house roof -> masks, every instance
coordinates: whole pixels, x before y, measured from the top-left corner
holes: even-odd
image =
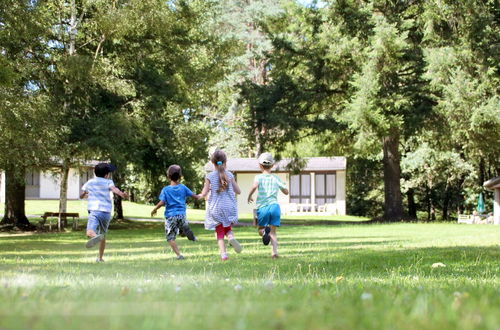
[[[346,170],[346,157],[312,157],[303,159],[306,161],[305,167],[302,168],[302,171],[310,171],[312,172],[319,171]],[[232,158],[227,160],[227,170],[234,172],[260,172],[260,168],[257,159],[253,158]],[[287,165],[293,160],[288,158],[277,162],[273,170],[276,172],[288,172]],[[214,169],[213,164],[209,162],[204,167],[206,171],[211,171]]]
[[[483,187],[489,190],[500,189],[500,176],[496,177],[484,182],[483,185]]]

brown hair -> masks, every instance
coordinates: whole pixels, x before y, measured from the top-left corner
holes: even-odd
[[[169,179],[175,182],[177,182],[182,176],[182,171],[180,166],[178,165],[172,165],[168,167],[167,171],[167,175]]]
[[[225,165],[227,161],[227,157],[225,153],[221,150],[217,150],[212,154],[211,161],[219,174],[219,187],[217,191],[217,192],[221,192],[226,190],[228,186],[228,179],[225,173]]]

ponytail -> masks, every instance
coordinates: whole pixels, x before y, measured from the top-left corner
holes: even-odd
[[[219,174],[219,187],[217,190],[219,193],[226,190],[228,187],[228,178],[225,172],[225,164],[227,160],[226,154],[221,150],[216,150],[213,154],[211,160]]]
[[[217,192],[221,192],[226,190],[228,185],[228,180],[227,176],[225,172],[225,166],[223,165],[216,165],[218,170],[219,176],[219,187],[217,191]]]

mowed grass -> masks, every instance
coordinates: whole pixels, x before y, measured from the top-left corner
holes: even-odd
[[[340,222],[353,222],[368,221],[366,217],[351,216],[347,215],[343,216],[317,215],[312,216],[308,215],[283,215],[282,220],[286,223],[300,224],[305,223]],[[150,213],[154,205],[141,204],[127,201],[123,201],[123,205],[124,217],[130,219],[155,219],[159,220],[163,219],[163,208],[158,211],[157,216],[151,217]],[[47,212],[57,212],[59,207],[59,200],[27,200],[25,204],[25,210],[27,215],[31,218],[36,218]],[[87,200],[71,200],[67,202],[67,212],[74,213],[79,213],[82,220],[87,218]],[[205,209],[195,209],[187,208],[187,218],[192,221],[203,221],[205,217]],[[240,214],[240,222],[252,222],[252,214]],[[4,209],[4,204],[0,203],[0,215]]]
[[[500,228],[496,226],[441,224],[349,225],[333,226],[284,226],[279,229],[280,259],[270,259],[270,246],[263,246],[252,227],[236,227],[235,233],[245,249],[239,255],[230,250],[230,260],[220,262],[213,233],[206,231],[199,225],[192,226],[200,242],[191,242],[184,238],[176,240],[187,260],[177,261],[165,242],[161,223],[134,223],[111,225],[104,264],[94,263],[97,250],[85,250],[83,232],[14,235],[0,234],[0,329],[151,329],[156,328],[211,329],[500,329]],[[432,268],[433,263],[443,263],[445,267]]]

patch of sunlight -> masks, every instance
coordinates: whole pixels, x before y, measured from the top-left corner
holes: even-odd
[[[20,273],[13,277],[1,277],[0,280],[0,286],[5,287],[20,287],[25,288],[34,287],[38,282],[38,277],[36,276],[23,273]]]

